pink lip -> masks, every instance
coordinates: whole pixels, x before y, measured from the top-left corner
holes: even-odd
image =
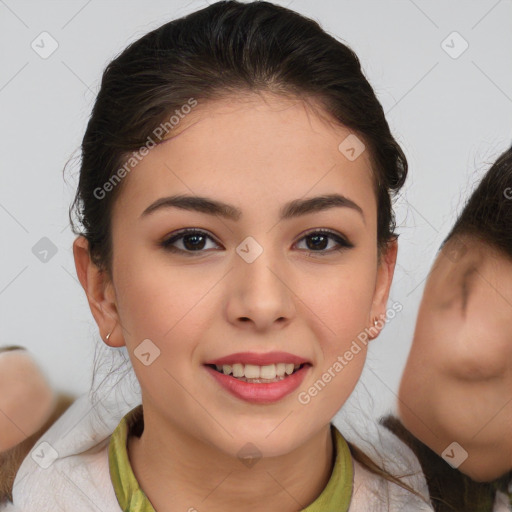
[[[298,364],[309,363],[309,361],[301,357],[288,353],[275,351],[277,352],[270,352],[262,354],[251,352],[245,352],[232,354],[221,358],[205,362],[204,364],[223,365],[232,365],[237,363],[244,364],[249,364],[261,366],[280,363],[291,364],[289,363]]]
[[[219,384],[225,389],[238,398],[252,403],[259,404],[272,403],[280,400],[298,388],[304,379],[311,366],[310,364],[306,364],[299,370],[279,381],[270,383],[250,383],[239,380],[230,375],[229,376],[219,372],[209,366],[205,366],[206,369]]]

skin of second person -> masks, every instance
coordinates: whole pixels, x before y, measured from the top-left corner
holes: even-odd
[[[438,254],[429,275],[418,314],[413,342],[401,383],[399,394],[399,411],[402,422],[414,435],[440,455],[454,443],[458,443],[446,452],[459,465],[458,469],[477,481],[491,481],[512,470],[512,440],[510,433],[512,422],[512,331],[510,324],[512,317],[512,261],[503,253],[479,238],[468,235],[458,235],[446,242]]]

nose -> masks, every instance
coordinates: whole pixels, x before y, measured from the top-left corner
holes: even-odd
[[[230,322],[241,328],[262,331],[274,328],[281,328],[290,323],[295,313],[293,285],[281,265],[276,264],[276,259],[271,256],[270,251],[265,251],[250,264],[241,258],[235,259],[235,268],[231,273],[232,278],[227,309],[227,314]]]

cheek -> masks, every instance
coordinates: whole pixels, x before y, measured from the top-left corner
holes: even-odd
[[[437,368],[445,374],[464,380],[471,380],[488,379],[512,372],[512,337],[507,322],[502,319],[497,312],[485,311],[485,308],[477,310],[468,310],[464,317],[460,309],[455,307],[451,310],[441,311],[422,309],[418,317],[411,354],[418,365],[422,365],[426,359],[429,363],[429,367]],[[428,371],[422,367],[421,372]]]
[[[117,299],[119,313],[126,331],[125,338],[127,344],[137,343],[146,338],[152,338],[166,344],[171,342],[186,325],[190,332],[195,320],[211,314],[212,300],[205,300],[218,279],[210,271],[198,265],[193,267],[173,267],[151,258],[147,256],[138,262],[136,258],[119,258],[116,276]]]
[[[440,300],[437,295],[433,297],[429,296],[424,297],[417,316],[412,347],[411,354],[420,356],[419,364],[423,364],[424,359],[429,360],[429,366],[434,365],[438,366],[443,362],[452,357],[451,354],[455,354],[457,348],[456,344],[461,335],[464,328],[464,320],[459,302],[454,301],[449,305],[444,304],[440,305]]]
[[[504,377],[512,373],[512,336],[509,329],[509,323],[500,321],[499,316],[490,312],[468,316],[462,332],[462,338],[459,344],[461,363],[459,363],[460,374],[470,379],[489,379],[499,377]]]
[[[352,267],[347,267],[330,268],[329,273],[322,275],[305,274],[301,276],[300,297],[304,297],[305,308],[302,314],[299,309],[297,314],[303,316],[299,321],[309,323],[309,328],[314,334],[319,343],[319,348],[322,352],[320,361],[322,366],[328,367],[353,346],[353,341],[357,342],[352,351],[357,353],[357,359],[364,363],[364,355],[366,351],[367,337],[365,330],[370,327],[369,320],[375,286],[376,270],[372,274],[371,267],[367,266],[364,270],[356,270]],[[360,365],[355,363],[350,365],[354,370]]]
[[[173,396],[173,403],[183,410],[188,405],[180,383],[190,377],[189,364],[206,325],[212,314],[211,308],[216,299],[209,298],[208,292],[216,282],[212,277],[198,276],[198,269],[177,269],[167,265],[138,264],[132,260],[123,260],[118,267],[117,282],[118,311],[124,328],[124,338],[136,376],[147,400],[157,402],[165,397]]]
[[[334,272],[323,284],[323,292],[320,299],[323,300],[323,306],[330,314],[340,328],[344,326],[358,326],[363,328],[367,326],[369,316],[374,296],[376,281],[376,270],[373,265],[369,265],[361,268],[354,267],[342,269],[338,272]]]

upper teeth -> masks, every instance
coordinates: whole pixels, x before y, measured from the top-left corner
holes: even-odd
[[[292,374],[294,370],[299,368],[301,365],[290,363],[289,364],[281,363],[273,364],[262,366],[247,364],[246,365],[237,363],[232,365],[216,365],[217,370],[222,372],[226,375],[233,374],[234,377],[256,378],[271,379],[278,377],[282,377],[286,374],[288,375]]]

